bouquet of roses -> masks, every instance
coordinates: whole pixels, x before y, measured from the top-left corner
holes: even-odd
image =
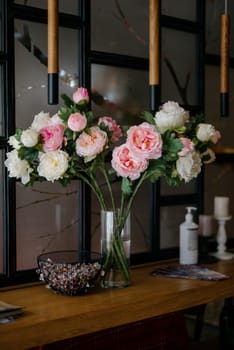
[[[9,138],[9,143],[13,149],[7,153],[5,164],[9,172],[9,176],[18,179],[25,185],[32,185],[34,181],[58,181],[65,185],[73,179],[79,179],[85,182],[97,196],[101,209],[106,210],[110,201],[113,210],[118,209],[118,228],[114,235],[113,246],[106,258],[105,270],[115,263],[123,272],[125,279],[129,278],[122,247],[118,244],[121,232],[137,192],[144,181],[149,180],[153,182],[163,176],[169,185],[178,185],[182,182],[188,182],[200,174],[202,164],[212,162],[216,157],[211,147],[220,139],[220,134],[213,125],[205,123],[201,114],[190,118],[189,113],[175,102],[170,101],[162,105],[158,112],[154,115],[148,112],[142,113],[143,123],[129,127],[118,125],[112,117],[102,116],[95,122],[92,113],[88,108],[89,104],[89,94],[85,88],[80,87],[74,92],[72,99],[62,94],[64,104],[57,113],[51,117],[48,113],[41,112],[35,116],[30,126],[25,130],[18,128],[15,134]],[[117,203],[112,186],[117,180],[120,184],[121,198],[120,203]],[[109,194],[108,202],[102,190],[103,181],[107,186]]]

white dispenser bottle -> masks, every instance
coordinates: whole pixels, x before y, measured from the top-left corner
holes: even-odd
[[[198,263],[198,225],[193,221],[193,217],[192,210],[196,210],[196,208],[192,207],[187,207],[187,213],[185,216],[185,222],[183,222],[180,226],[180,253],[179,260],[180,264],[185,264],[189,265]]]

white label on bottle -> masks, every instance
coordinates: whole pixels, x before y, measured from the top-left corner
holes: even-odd
[[[197,250],[197,229],[188,229],[188,231],[190,231],[189,237],[188,240],[188,247],[187,247],[189,251],[192,251]]]
[[[184,227],[182,224],[180,232],[180,256],[179,258],[180,264],[196,264],[198,260],[198,248],[197,243],[198,245],[197,236],[197,228],[195,227],[190,228]]]

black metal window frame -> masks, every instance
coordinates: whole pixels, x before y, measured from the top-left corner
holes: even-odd
[[[8,151],[7,138],[15,131],[15,93],[14,50],[14,19],[20,19],[43,23],[47,22],[47,10],[15,4],[13,0],[0,0],[0,4],[4,18],[1,30],[4,35],[4,49],[0,54],[0,62],[4,67],[4,80],[3,87],[6,92],[4,96],[4,109],[5,134],[0,139],[0,149]],[[125,68],[129,67],[141,70],[148,70],[148,60],[136,57],[106,53],[91,50],[90,35],[90,22],[91,4],[90,0],[78,0],[80,16],[59,13],[59,26],[79,29],[80,36],[79,41],[79,58],[78,67],[80,84],[89,88],[91,84],[91,64],[101,64],[117,66]],[[0,286],[35,281],[35,270],[16,271],[16,204],[15,181],[7,177],[6,169],[3,169],[3,184],[4,246],[4,273],[0,278]],[[160,182],[152,186],[151,211],[151,238],[152,248],[150,253],[138,254],[134,255],[131,260],[133,264],[178,256],[178,248],[160,250],[160,207],[165,206],[187,204],[192,202],[197,204],[199,211],[202,211],[202,205],[203,181],[201,175],[197,181],[197,186],[194,194],[184,195],[164,196],[160,195]],[[203,110],[204,104],[204,4],[202,0],[196,0],[197,8],[197,22],[161,15],[161,27],[195,33],[197,40],[197,73],[199,77],[197,89],[198,99],[197,111]],[[79,232],[83,232],[78,239],[81,247],[89,249],[91,245],[90,230],[90,191],[83,183],[79,182],[80,200],[80,209],[79,213],[80,223]]]

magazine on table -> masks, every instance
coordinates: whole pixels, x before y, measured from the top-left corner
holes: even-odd
[[[5,318],[12,317],[17,317],[23,313],[22,307],[20,306],[15,305],[6,303],[7,302],[0,301],[0,320]]]
[[[179,265],[171,266],[173,265],[168,265],[156,269],[150,273],[154,276],[161,276],[179,278],[191,279],[198,280],[215,281],[224,280],[229,278],[230,277],[226,275],[213,270],[211,270],[201,265]]]

